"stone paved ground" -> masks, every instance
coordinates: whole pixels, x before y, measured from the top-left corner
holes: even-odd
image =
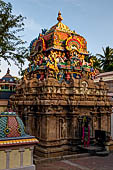
[[[54,161],[50,163],[38,163],[36,170],[113,170],[113,153],[112,153],[107,156],[103,157],[95,156],[86,157],[71,159],[68,160]]]

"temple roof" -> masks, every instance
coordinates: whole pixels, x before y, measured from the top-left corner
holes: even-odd
[[[26,136],[26,134],[24,130],[24,125],[21,119],[17,116],[15,112],[3,112],[1,113],[0,114],[0,138],[4,138],[15,137],[19,137]]]
[[[50,32],[56,30],[62,31],[63,32],[72,33],[74,32],[70,30],[68,26],[67,26],[61,22],[63,19],[61,15],[61,12],[59,11],[57,19],[58,21],[58,23],[51,27],[49,31],[47,32]]]
[[[0,146],[7,145],[13,145],[18,143],[22,144],[31,143],[37,142],[37,139],[36,139],[32,136],[27,135],[25,132],[25,130],[24,125],[22,121],[16,114],[16,112],[1,112],[0,115]]]
[[[88,54],[87,49],[87,43],[85,39],[85,38],[78,34],[74,31],[70,30],[70,28],[66,25],[62,23],[63,17],[62,19],[61,12],[59,11],[57,19],[58,21],[58,23],[53,26],[48,30],[46,29],[42,29],[42,33],[40,33],[38,38],[35,38],[35,39],[31,41],[30,46],[30,50],[31,58],[29,56],[29,61],[34,56],[38,53],[39,53],[52,50],[68,51],[72,51],[74,47],[74,49],[78,51],[78,53],[84,54],[86,55]],[[76,49],[75,48],[76,46]]]
[[[10,74],[10,71],[8,67],[8,69],[6,75],[1,78],[0,81],[0,82],[4,82],[13,83],[15,82],[14,77],[13,78]]]

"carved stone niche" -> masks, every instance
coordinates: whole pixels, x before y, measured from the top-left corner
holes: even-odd
[[[67,123],[65,119],[66,118],[60,118],[59,121],[59,127],[60,131],[59,136],[60,139],[63,139],[67,137]]]

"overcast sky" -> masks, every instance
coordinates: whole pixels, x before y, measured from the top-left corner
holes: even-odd
[[[102,47],[111,46],[109,47],[113,48],[113,0],[3,0],[6,2],[10,2],[13,6],[13,13],[17,15],[21,14],[27,18],[25,21],[25,30],[22,34],[23,36],[23,40],[27,40],[28,44],[29,45],[32,40],[37,37],[41,31],[41,29],[45,28],[49,29],[49,28],[57,23],[57,19],[58,11],[60,10],[62,14],[63,20],[62,22],[68,26],[71,30],[75,30],[78,34],[82,35],[87,41],[87,47],[90,52],[95,55],[97,53],[102,53]],[[8,67],[9,67],[13,76],[18,76],[18,69],[12,62],[12,66],[10,67],[4,62],[2,61],[0,66],[2,71],[0,74],[0,77],[4,75],[6,72]],[[27,67],[28,63],[26,61],[24,68]]]

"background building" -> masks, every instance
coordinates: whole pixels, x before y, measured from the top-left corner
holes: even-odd
[[[6,75],[1,78],[0,81],[0,112],[3,111],[5,111],[6,110],[8,105],[9,105],[9,99],[12,94],[15,94],[16,84],[17,83],[16,79],[12,76],[10,75],[10,71],[8,68]]]
[[[108,87],[108,95],[111,101],[113,101],[113,71],[109,72],[100,73],[99,75],[97,75],[94,81],[97,82],[99,82],[100,79],[106,83]],[[111,114],[111,134],[113,140],[113,114]],[[113,108],[112,111],[113,113]]]

